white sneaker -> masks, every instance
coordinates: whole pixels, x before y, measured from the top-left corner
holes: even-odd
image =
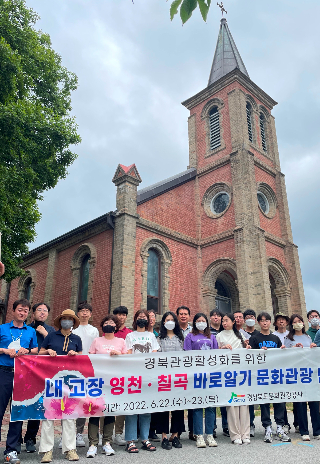
[[[272,443],[273,439],[272,429],[271,426],[269,426],[265,429],[265,433],[264,442],[268,443]]]
[[[207,435],[206,439],[209,447],[216,447],[218,446],[217,443],[212,434],[208,434],[210,435]]]
[[[245,444],[250,444],[251,442],[249,438],[244,438],[243,440],[242,438],[242,443]]]
[[[242,445],[242,440],[240,439],[235,439],[233,442],[233,444],[238,445]]]
[[[88,450],[87,453],[87,458],[94,458],[97,454],[97,447],[95,445],[91,445]]]
[[[290,431],[290,425],[287,424],[282,427],[285,433],[288,434]]]
[[[196,438],[196,446],[199,448],[206,448],[206,444],[204,439],[203,436],[204,435],[197,435]]]
[[[308,435],[302,435],[302,437],[301,437],[303,441],[310,441],[310,436]]]
[[[280,441],[285,442],[291,442],[291,438],[287,435],[281,426],[277,426],[277,429],[276,436]]]
[[[62,438],[61,436],[59,441],[58,448],[61,449],[62,449]]]
[[[111,446],[110,443],[107,442],[102,448],[104,453],[108,456],[116,454],[115,453],[115,452]]]
[[[250,437],[254,437],[255,435],[255,426],[253,425],[254,426],[250,426]]]
[[[127,442],[126,442],[121,434],[116,434],[114,439],[113,442],[119,446],[123,446],[127,444]]]
[[[83,434],[79,433],[76,436],[76,446],[79,447],[84,447],[86,446],[82,435]]]

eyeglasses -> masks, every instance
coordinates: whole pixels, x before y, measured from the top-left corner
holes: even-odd
[[[37,308],[36,311],[39,312],[48,313],[48,309],[41,309]]]

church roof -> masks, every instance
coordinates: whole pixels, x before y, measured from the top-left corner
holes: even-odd
[[[237,48],[227,24],[226,18],[222,18],[215,52],[212,66],[208,83],[208,87],[209,86],[236,68],[237,68],[244,74],[249,78],[248,73]]]
[[[195,168],[190,168],[185,171],[147,187],[143,189],[139,189],[137,193],[137,203],[138,205],[158,196],[191,180],[196,177],[197,171]]]

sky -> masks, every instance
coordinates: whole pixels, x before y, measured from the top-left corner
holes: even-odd
[[[79,86],[72,96],[73,113],[76,117],[82,142],[73,149],[79,156],[69,170],[69,175],[52,190],[44,193],[44,199],[39,205],[42,218],[36,228],[37,240],[29,246],[32,249],[86,222],[115,209],[116,188],[111,181],[118,164],[128,165],[135,163],[142,179],[142,188],[185,170],[188,164],[187,110],[180,103],[206,87],[219,31],[221,12],[213,1],[206,24],[201,18],[199,11],[195,11],[191,19],[183,26],[178,15],[171,23],[169,15],[170,0],[83,0],[27,0],[27,5],[33,8],[41,17],[36,26],[51,36],[53,49],[61,55],[63,65],[78,76]],[[225,0],[228,24],[251,79],[279,103],[272,112],[275,118],[282,171],[285,175],[294,242],[298,245],[307,309],[320,309],[320,266],[316,265],[320,257],[319,231],[320,223],[317,198],[320,191],[319,173],[320,159],[320,30],[319,26],[320,2],[315,0],[271,0],[267,2],[247,0]]]

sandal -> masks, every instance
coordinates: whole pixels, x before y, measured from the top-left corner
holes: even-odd
[[[144,441],[146,442],[142,442],[142,444],[141,449],[149,451],[156,451],[156,447],[151,444],[149,440]]]
[[[128,443],[125,449],[125,451],[126,451],[131,454],[135,453],[139,453],[139,451],[134,442],[129,442],[131,443]]]

